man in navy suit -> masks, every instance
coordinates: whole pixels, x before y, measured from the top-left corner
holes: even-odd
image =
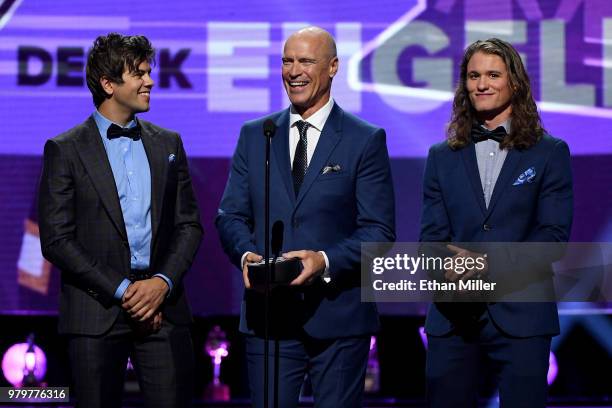
[[[433,146],[429,151],[424,178],[424,197],[420,240],[424,242],[564,242],[569,239],[573,209],[572,181],[569,150],[566,143],[545,133],[531,93],[529,79],[518,53],[510,44],[495,38],[476,42],[467,48],[461,66],[460,80],[455,95],[447,141]],[[484,355],[494,370],[498,380],[501,406],[514,407],[545,407],[551,336],[559,333],[557,309],[554,303],[497,302],[493,303],[435,303],[430,305],[426,322],[428,338],[427,369],[427,395],[432,407],[468,407],[477,405],[477,387],[484,372],[479,371],[479,359]],[[510,256],[494,264],[492,258],[478,277],[475,270],[460,275],[452,270],[445,270],[444,278],[449,281],[492,277],[501,270],[512,271],[520,277],[522,260]],[[459,245],[447,245],[456,257],[476,257],[481,255]]]
[[[296,407],[304,375],[308,371],[314,388],[315,407],[356,407],[361,405],[370,337],[379,327],[375,304],[360,302],[360,246],[362,242],[386,242],[395,240],[394,211],[394,196],[384,130],[367,123],[342,110],[330,96],[332,80],[338,69],[335,41],[328,32],[316,27],[309,27],[292,34],[285,43],[282,61],[283,82],[291,104],[290,108],[244,124],[233,159],[230,174],[217,216],[216,223],[224,249],[233,263],[243,271],[245,290],[241,313],[240,330],[246,334],[249,380],[253,406],[263,407],[263,295],[252,289],[247,274],[246,263],[261,260],[264,249],[264,176],[265,142],[261,127],[266,119],[272,119],[278,128],[271,147],[271,222],[282,220],[285,226],[284,257],[301,259],[303,270],[290,286],[273,289],[270,301],[272,338],[278,341],[279,358],[279,406],[285,408]],[[273,385],[271,368],[269,384]],[[276,351],[271,346],[270,357]]]

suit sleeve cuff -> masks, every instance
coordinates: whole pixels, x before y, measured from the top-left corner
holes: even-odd
[[[114,296],[114,298],[120,301],[123,299],[123,296],[128,287],[131,283],[131,281],[126,278],[125,277],[116,290]]]
[[[169,296],[172,291],[173,287],[173,283],[172,283],[171,279],[164,275],[164,274],[159,273],[152,276],[157,277],[158,277],[165,281],[169,288],[169,289],[168,293],[166,297]]]
[[[322,275],[321,275],[324,282],[326,283],[330,283],[331,281],[331,276],[329,270],[329,260],[326,253],[323,251],[319,251],[319,253],[323,255],[325,262],[326,266],[324,271]]]

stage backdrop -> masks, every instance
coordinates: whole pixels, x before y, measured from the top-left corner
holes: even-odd
[[[83,76],[87,50],[96,36],[112,31],[149,36],[157,50],[151,111],[141,117],[181,133],[189,156],[206,235],[196,263],[187,278],[189,294],[196,314],[237,314],[242,283],[240,274],[227,263],[216,237],[213,221],[242,122],[288,106],[280,78],[282,41],[293,31],[310,23],[328,29],[337,39],[341,71],[334,81],[333,97],[342,107],[386,129],[396,185],[398,239],[414,242],[418,236],[422,170],[428,146],[443,139],[463,48],[472,41],[495,36],[512,42],[519,50],[527,66],[547,131],[569,143],[573,156],[576,190],[576,219],[572,239],[579,241],[606,241],[612,238],[609,210],[612,204],[612,2],[604,0],[408,0],[347,0],[302,2],[298,5],[282,0],[190,1],[62,0],[0,0],[0,281],[0,312],[55,312],[59,274],[40,255],[34,202],[44,141],[85,120],[94,108]],[[421,311],[417,305],[382,305],[383,312],[408,313]]]

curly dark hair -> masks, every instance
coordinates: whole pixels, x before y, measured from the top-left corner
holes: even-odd
[[[107,35],[97,37],[88,53],[86,72],[87,85],[92,94],[94,105],[98,108],[104,101],[111,97],[104,90],[100,83],[100,79],[105,77],[111,81],[119,84],[123,83],[122,74],[126,68],[130,73],[136,71],[141,63],[145,61],[154,64],[155,52],[150,42],[146,37],[141,35],[131,36],[126,36],[116,33],[110,33]]]
[[[502,40],[495,38],[491,38],[485,41],[476,41],[467,48],[460,66],[460,78],[455,93],[451,118],[447,131],[448,141],[449,146],[454,150],[462,148],[471,142],[471,127],[477,121],[476,112],[471,103],[466,87],[468,63],[474,54],[478,52],[497,55],[503,60],[508,72],[509,85],[512,90],[511,100],[512,112],[512,120],[510,134],[506,136],[500,145],[501,149],[526,149],[534,145],[542,136],[545,132],[531,90],[529,77],[518,53],[513,46]]]

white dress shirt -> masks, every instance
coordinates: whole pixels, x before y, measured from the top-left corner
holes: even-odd
[[[307,128],[307,163],[310,164],[314,152],[324,126],[334,105],[334,101],[331,97],[328,102],[306,120],[303,119],[300,114],[296,112],[293,106],[290,107],[290,113],[289,122],[290,126],[289,133],[289,140],[290,162],[292,167],[296,149],[300,138],[298,128],[297,130],[296,122],[303,120],[311,125]]]

